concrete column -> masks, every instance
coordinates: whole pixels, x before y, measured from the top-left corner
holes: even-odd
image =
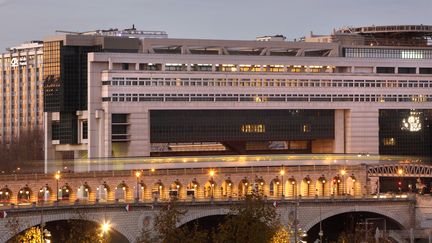
[[[103,157],[111,157],[112,155],[112,140],[111,142],[112,134],[112,125],[111,127],[112,121],[112,115],[110,110],[109,109],[109,104],[107,108],[106,106],[104,109],[105,111],[103,125],[104,127],[102,128],[103,130],[104,146],[103,154],[100,155]]]
[[[112,70],[113,68],[113,63],[111,58],[108,58],[108,70]]]
[[[104,113],[101,100],[102,96],[102,89],[100,72],[103,70],[106,70],[106,63],[93,62],[93,55],[89,54],[88,67],[88,81],[87,86],[88,98],[88,137],[87,141],[88,141],[87,147],[88,151],[88,158],[93,158],[100,157],[103,150],[103,138],[100,137],[100,133],[103,132],[103,128],[101,128],[100,122],[103,121]]]
[[[346,149],[346,153],[362,153],[379,154],[379,109],[360,109],[358,110],[347,110],[345,113]]]
[[[333,153],[344,153],[346,152],[345,147],[345,110],[335,110],[334,119],[335,133],[335,137],[333,147]]]
[[[150,139],[149,141],[150,134],[150,130],[149,113],[147,109],[146,111],[137,113],[137,112],[129,114],[129,122],[130,124],[129,129],[129,133],[131,140],[128,151],[128,156],[150,156]]]
[[[44,127],[44,173],[48,173],[48,166],[49,160],[51,160],[55,159],[55,152],[54,148],[52,144],[52,113],[44,112],[44,117],[43,121]]]
[[[105,114],[104,110],[101,109],[96,111],[97,117],[97,128],[98,126],[97,136],[99,141],[98,142],[98,152],[97,157],[103,157],[105,145],[104,147],[104,139],[104,120]]]

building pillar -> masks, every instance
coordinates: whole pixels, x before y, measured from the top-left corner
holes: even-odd
[[[360,153],[379,154],[379,109],[360,109],[356,110],[352,109],[353,110],[346,110],[345,115],[345,128],[346,134],[345,138],[346,142],[346,153]]]
[[[333,147],[333,153],[344,153],[346,152],[345,143],[345,110],[342,110],[338,109],[340,110],[335,110],[334,119],[334,126],[335,137]]]
[[[55,159],[55,152],[54,148],[52,144],[52,113],[46,112],[44,112],[44,120],[43,118],[44,130],[44,173],[48,173],[48,165],[49,161]]]
[[[111,58],[108,58],[108,70],[112,70],[113,68],[113,63]]]
[[[112,114],[110,110],[108,103],[104,108],[105,113],[104,114],[103,128],[104,146],[103,154],[101,154],[101,156],[107,158],[112,157]]]
[[[149,111],[145,109],[145,111],[137,113],[137,112],[129,114],[129,119],[130,127],[129,125],[130,144],[127,152],[128,152],[127,156],[150,156],[150,130]]]

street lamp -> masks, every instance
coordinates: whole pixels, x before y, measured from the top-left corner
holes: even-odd
[[[343,168],[340,172],[343,178],[342,179],[342,192],[344,196],[346,193],[346,189],[345,191],[346,184],[345,175],[347,171],[344,169]]]
[[[398,185],[399,193],[402,193],[402,181],[403,169],[401,168],[399,168],[397,172],[399,176],[399,180]]]
[[[104,239],[104,235],[108,233],[109,233],[110,229],[111,229],[111,225],[110,222],[106,221],[105,221],[101,224],[100,228],[101,232],[100,236],[103,240]]]
[[[215,174],[215,170],[211,169],[209,172],[210,177],[213,177]]]
[[[59,195],[58,197],[59,193],[59,185],[60,173],[59,171],[55,174],[56,184],[56,202],[60,201],[59,200]]]
[[[311,180],[308,174],[305,179],[307,186],[307,195],[309,198],[310,194],[310,186]]]
[[[214,189],[215,183],[213,179],[213,175],[214,177],[216,172],[214,171],[216,170],[210,169],[209,173],[210,179],[210,185],[211,195],[211,199],[215,198],[214,197]]]
[[[139,179],[141,175],[141,172],[140,171],[136,171],[135,173],[136,179],[136,189],[137,193],[136,194],[136,200],[138,203],[139,199],[139,189],[140,191],[139,186]]]
[[[285,171],[283,165],[281,171],[280,169],[280,173],[282,180],[282,198],[284,198],[284,177]]]
[[[323,174],[319,179],[321,183],[322,189],[322,195],[324,198],[325,194],[325,186],[326,180]]]

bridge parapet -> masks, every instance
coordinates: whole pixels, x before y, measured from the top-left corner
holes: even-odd
[[[428,178],[432,177],[432,165],[421,163],[382,163],[384,164],[368,165],[367,170],[368,176],[373,177],[415,177]]]
[[[338,165],[330,165],[326,166],[283,166],[216,168],[169,169],[153,170],[140,170],[139,176],[134,175],[136,171],[121,171],[78,173],[61,173],[60,178],[57,182],[53,175],[41,174],[30,174],[4,175],[0,176],[0,204],[8,205],[12,204],[17,205],[48,204],[59,199],[61,203],[66,203],[122,202],[132,202],[136,200],[148,202],[169,200],[173,197],[183,200],[207,200],[211,198],[224,200],[233,199],[240,199],[249,194],[256,192],[270,199],[292,198],[299,197],[306,198],[325,197],[361,197],[368,194],[365,166],[358,166],[346,167]],[[208,172],[213,171],[213,176]],[[282,169],[285,173],[281,174]]]

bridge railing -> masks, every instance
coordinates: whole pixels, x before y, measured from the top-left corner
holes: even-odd
[[[65,207],[82,205],[80,206],[103,205],[116,205],[139,204],[162,204],[171,202],[174,198],[167,198],[163,199],[143,200],[121,200],[123,201],[113,200],[100,201],[94,200],[77,200],[73,202],[69,201],[51,201],[37,202],[14,204],[4,203],[0,203],[0,210],[17,209],[23,209],[47,207]],[[375,202],[380,201],[406,201],[415,200],[415,195],[395,195],[391,197],[363,196],[359,197],[347,196],[314,197],[289,197],[281,198],[269,197],[265,197],[262,199],[269,202],[288,203],[336,203],[359,202],[366,202],[371,201]],[[193,198],[185,199],[175,199],[177,203],[188,204],[201,204],[224,203],[239,202],[244,201],[244,197],[230,197],[228,198],[203,198],[197,199]]]

